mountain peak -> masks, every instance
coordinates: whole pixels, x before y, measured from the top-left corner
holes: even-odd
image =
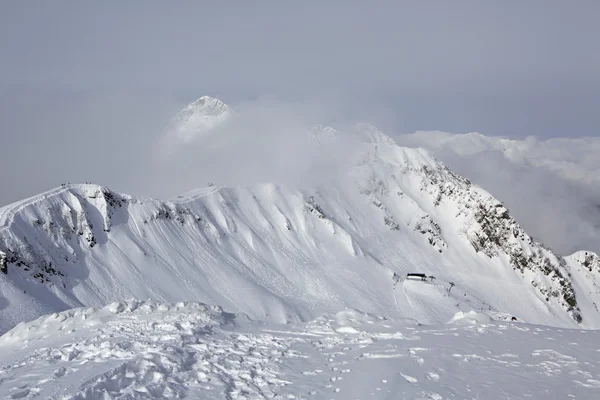
[[[229,111],[229,106],[222,101],[218,99],[210,97],[205,95],[192,102],[181,111],[190,111],[194,113],[201,112],[206,115],[220,115]]]
[[[329,143],[333,141],[342,139],[344,137],[349,137],[361,143],[380,144],[395,146],[396,142],[390,137],[382,132],[376,127],[369,123],[365,122],[359,122],[354,124],[346,131],[341,132],[329,126],[317,124],[308,131],[312,139],[319,143]]]
[[[232,114],[230,107],[221,100],[207,96],[203,96],[190,103],[179,112],[175,116],[169,125],[168,131],[168,135],[182,142],[187,143],[208,132],[227,120]]]
[[[390,137],[382,132],[376,127],[369,123],[365,122],[359,122],[354,125],[354,129],[355,133],[359,135],[363,140],[371,143],[392,145],[396,145],[396,142]]]

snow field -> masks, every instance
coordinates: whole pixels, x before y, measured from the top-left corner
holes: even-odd
[[[0,339],[0,398],[107,399],[189,398],[218,399],[377,399],[394,398],[417,399],[481,398],[490,399],[521,398],[596,398],[600,393],[600,354],[594,347],[599,338],[597,331],[573,330],[498,321],[488,315],[476,312],[458,313],[448,324],[424,325],[409,319],[396,320],[352,310],[325,315],[310,322],[284,325],[253,322],[242,316],[225,313],[219,308],[196,303],[165,304],[151,301],[143,302],[129,301],[110,305],[102,309],[78,309],[44,317],[16,327]]]

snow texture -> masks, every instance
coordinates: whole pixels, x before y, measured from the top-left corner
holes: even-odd
[[[502,399],[509,398],[596,398],[600,393],[600,367],[597,349],[598,331],[561,329],[493,319],[490,315],[474,312],[460,313],[451,323],[425,326],[408,319],[391,320],[353,310],[330,314],[306,323],[283,325],[254,323],[241,315],[228,314],[219,308],[196,303],[167,304],[150,301],[144,302],[128,301],[109,305],[101,309],[77,309],[45,317],[20,325],[0,338],[0,394],[1,398],[107,399],[188,398],[219,399],[374,399],[385,398],[425,399],[468,398]]]

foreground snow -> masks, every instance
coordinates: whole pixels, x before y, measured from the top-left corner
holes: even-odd
[[[600,351],[596,350],[599,337],[598,331],[569,330],[497,320],[501,315],[488,315],[472,312],[460,312],[446,325],[426,326],[409,319],[393,321],[352,310],[328,315],[306,323],[290,325],[263,324],[198,303],[163,304],[150,301],[113,303],[102,309],[77,309],[47,316],[18,326],[0,338],[0,394],[1,398],[122,399],[165,398],[224,398],[233,399],[292,398],[331,399],[399,398],[422,399],[464,398],[498,399],[513,398],[597,398],[600,394]]]

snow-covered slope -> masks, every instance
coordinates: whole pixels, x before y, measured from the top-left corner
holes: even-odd
[[[279,322],[307,320],[325,312],[334,312],[349,307],[385,316],[413,318],[425,323],[447,322],[456,312],[477,309],[512,314],[527,322],[569,326],[600,327],[600,313],[593,307],[580,308],[580,304],[598,303],[598,294],[588,292],[586,279],[568,262],[529,237],[499,201],[421,150],[400,147],[370,125],[357,125],[354,132],[344,133],[320,126],[310,134],[319,139],[325,134],[329,144],[345,140],[348,134],[360,142],[353,164],[323,185],[301,189],[270,183],[231,188],[212,186],[169,201],[130,197],[96,185],[66,185],[0,210],[0,251],[6,254],[7,275],[0,273],[0,330],[5,331],[19,322],[50,312],[81,306],[98,307],[130,297],[168,301],[197,301],[219,305],[229,312],[243,312],[255,319]],[[426,283],[404,280],[408,272],[422,272],[436,277],[435,281]]]
[[[564,258],[567,262],[569,270],[573,279],[573,286],[576,293],[580,293],[579,300],[579,306],[584,314],[592,314],[599,311],[600,303],[600,257],[595,253],[587,251],[581,251]]]
[[[600,392],[600,368],[597,349],[598,331],[560,329],[517,322],[494,321],[490,313],[458,312],[446,323],[433,326],[424,326],[407,319],[392,320],[351,309],[325,315],[306,323],[283,325],[255,323],[242,315],[225,313],[221,308],[197,303],[168,304],[151,301],[125,301],[111,304],[100,309],[77,309],[51,315],[20,325],[0,338],[0,398],[100,399],[197,398],[208,399],[463,399],[470,398],[503,399],[509,398],[594,399]]]

